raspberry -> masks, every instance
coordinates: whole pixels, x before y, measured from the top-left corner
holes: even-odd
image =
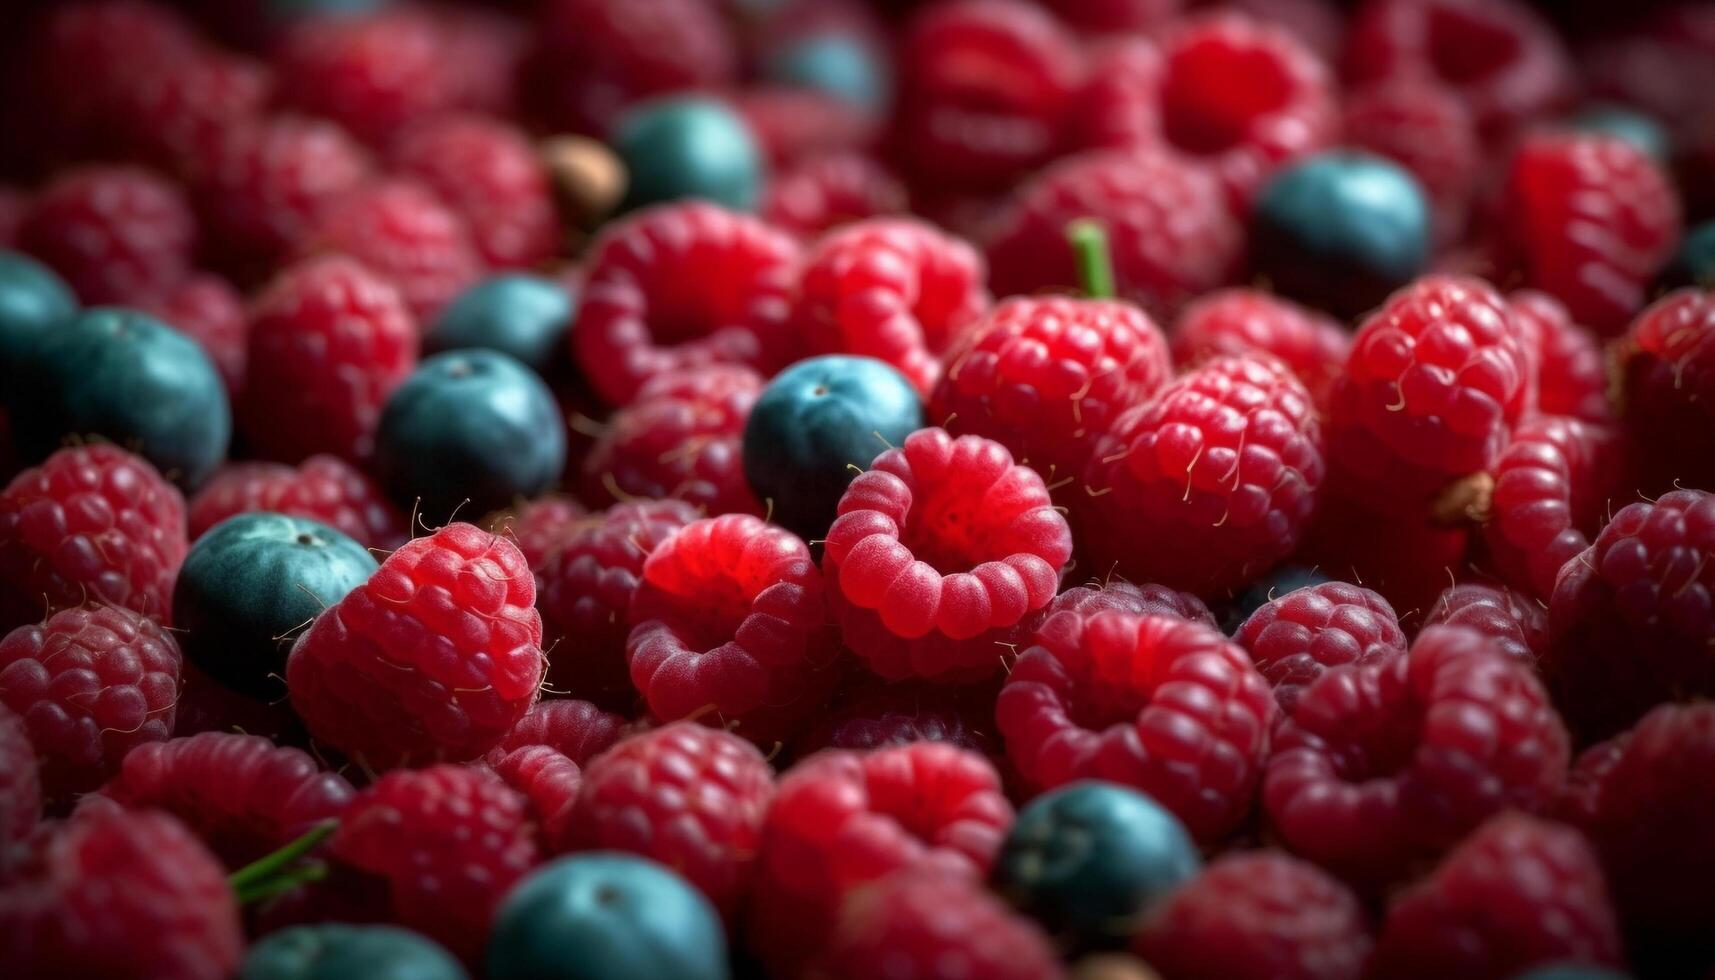
[[[1068,141],[1079,149],[1148,146],[1160,143],[1161,121],[1160,89],[1165,64],[1156,42],[1137,36],[1120,35],[1095,40],[1088,46],[1086,76],[1071,107]]]
[[[585,508],[571,496],[555,493],[547,493],[514,509],[489,518],[487,525],[489,530],[511,538],[518,546],[532,570],[537,570],[553,556],[587,514]]]
[[[573,850],[614,850],[638,854],[671,867],[708,897],[729,923],[735,921],[740,901],[747,895],[766,813],[774,790],[773,772],[759,752],[741,737],[681,721],[628,739],[597,757],[585,770],[583,786],[558,847]]]
[[[853,891],[844,901],[827,947],[817,956],[813,976],[830,980],[869,980],[876,977],[927,978],[955,975],[983,980],[1058,980],[1066,975],[1054,947],[1040,927],[1016,913],[979,885],[960,878],[905,870]]]
[[[1715,617],[1710,596],[1715,590],[1715,494],[1694,490],[1672,492],[1653,502],[1635,502],[1618,511],[1586,550],[1568,561],[1550,602],[1550,653],[1544,666],[1562,710],[1581,737],[1604,737],[1625,726],[1662,700],[1715,694]]]
[[[899,369],[926,397],[940,373],[940,354],[989,307],[982,259],[963,241],[943,235],[933,227],[915,219],[868,220],[830,233],[809,254],[800,282],[795,318],[813,353],[847,353],[874,357]]]
[[[145,460],[107,444],[62,449],[38,466],[20,473],[0,494],[0,631],[35,621],[47,611],[95,600],[125,607],[162,620],[170,614],[173,584],[188,548],[183,498]]]
[[[1596,335],[1573,322],[1564,305],[1548,294],[1530,290],[1520,290],[1509,295],[1508,299],[1526,336],[1534,337],[1538,375],[1538,408],[1543,414],[1566,416],[1588,422],[1610,422],[1616,414],[1609,400],[1607,369],[1601,342]]]
[[[350,784],[339,774],[322,771],[314,759],[299,749],[279,747],[259,735],[208,732],[141,745],[126,754],[117,775],[84,803],[106,798],[132,811],[163,810],[184,821],[228,867],[238,868],[287,844],[322,821],[339,816],[354,794]]]
[[[635,697],[624,654],[629,629],[627,615],[648,555],[665,538],[700,516],[694,507],[677,499],[618,503],[573,528],[558,552],[536,571],[540,582],[538,600],[550,643],[548,684],[555,690],[591,699],[605,706],[629,706]]]
[[[292,704],[315,737],[379,769],[410,762],[471,759],[496,745],[536,700],[544,669],[541,618],[534,608],[535,582],[515,545],[469,524],[454,523],[394,551],[370,579],[320,616],[292,648],[286,671]]]
[[[583,496],[594,502],[673,497],[715,514],[734,512],[760,514],[763,510],[749,486],[742,468],[742,436],[749,414],[763,387],[762,379],[751,369],[734,365],[714,365],[659,374],[645,383],[631,402],[615,414],[583,463]]]
[[[236,974],[244,943],[238,911],[221,865],[178,820],[159,812],[128,813],[110,808],[67,821],[41,837],[22,866],[0,892],[0,957],[21,976],[95,976],[141,980],[221,980]]]
[[[1500,261],[1504,269],[1516,270],[1530,287],[1542,290],[1562,301],[1575,321],[1608,336],[1622,331],[1628,318],[1646,303],[1649,287],[1671,257],[1681,231],[1680,204],[1670,180],[1651,156],[1619,137],[1584,131],[1544,132],[1524,139],[1512,159],[1502,193]]]
[[[988,685],[967,688],[918,682],[907,682],[881,687],[846,704],[793,743],[794,752],[803,759],[819,749],[870,750],[919,742],[941,742],[997,760],[1002,750],[993,728],[993,693]]]
[[[1344,103],[1343,129],[1346,143],[1390,159],[1412,172],[1426,193],[1432,206],[1434,240],[1441,243],[1456,242],[1464,231],[1473,195],[1482,172],[1483,147],[1469,108],[1453,90],[1434,80],[1404,76],[1364,86],[1349,94]]]
[[[18,845],[31,838],[35,831],[42,811],[43,797],[39,763],[22,717],[0,702],[0,879],[9,863],[5,857]]]
[[[412,122],[462,106],[454,74],[450,38],[432,14],[419,9],[399,7],[345,16],[306,17],[298,20],[279,41],[273,57],[281,101],[295,110],[331,119],[370,145],[380,147]]]
[[[1205,364],[1169,384],[1154,400],[1124,412],[1094,448],[1084,478],[1087,494],[1079,503],[1080,534],[1098,572],[1118,567],[1121,574],[1207,595],[1242,584],[1289,555],[1304,535],[1324,477],[1322,434],[1308,391],[1284,366],[1272,361],[1223,358]]]
[[[825,544],[824,571],[828,578],[830,603],[846,644],[878,675],[895,680],[913,676],[944,680],[976,680],[993,674],[1002,662],[997,640],[1028,614],[1049,604],[1071,553],[1071,534],[1064,518],[1052,508],[1047,489],[1037,472],[1016,464],[1002,445],[973,435],[955,439],[939,428],[913,432],[901,448],[886,451],[846,489]]]
[[[1333,319],[1276,296],[1251,289],[1227,289],[1204,296],[1182,309],[1173,330],[1171,347],[1174,363],[1187,367],[1218,356],[1271,356],[1283,362],[1302,382],[1318,405],[1323,404],[1350,351],[1350,335]]]
[[[1031,633],[1055,613],[1070,610],[1086,615],[1112,609],[1139,615],[1171,616],[1213,627],[1217,625],[1213,614],[1198,596],[1154,584],[1137,585],[1121,580],[1109,580],[1099,585],[1074,586],[1062,592],[1039,614],[1041,620],[1031,629]],[[1023,642],[1032,642],[1028,636]]]
[[[561,839],[582,785],[583,775],[580,764],[548,745],[534,744],[508,750],[497,747],[486,756],[483,763],[513,789],[526,797],[535,827],[535,836],[543,852],[552,850],[554,841]]]
[[[768,183],[760,210],[764,221],[808,239],[850,222],[900,213],[906,211],[905,189],[891,173],[863,153],[834,152],[811,157],[774,175]]]
[[[1430,876],[1392,900],[1377,944],[1373,967],[1376,975],[1406,978],[1470,977],[1474,980],[1505,980],[1532,966],[1556,962],[1617,965],[1621,962],[1619,931],[1595,851],[1583,836],[1572,829],[1520,814],[1503,814],[1484,824],[1444,859]]]
[[[388,502],[377,485],[361,471],[335,456],[315,455],[295,467],[274,463],[236,463],[221,469],[191,498],[189,516],[190,535],[193,541],[215,525],[237,514],[266,511],[316,520],[335,528],[369,549],[390,549],[408,538],[405,519]]]
[[[393,920],[440,942],[467,962],[479,955],[497,907],[513,884],[539,862],[540,855],[527,815],[528,801],[490,771],[438,764],[426,769],[391,772],[363,791],[347,807],[330,845],[333,855],[353,867],[386,880]]]
[[[1273,690],[1283,712],[1289,715],[1304,691],[1329,668],[1344,664],[1376,664],[1405,654],[1407,644],[1392,607],[1383,597],[1370,590],[1343,582],[1332,581],[1292,591],[1263,605],[1246,620],[1232,638],[1245,649]]]
[[[1269,821],[1289,848],[1346,878],[1370,887],[1392,881],[1414,861],[1441,853],[1488,817],[1504,809],[1542,810],[1558,793],[1569,758],[1568,736],[1532,669],[1506,656],[1486,635],[1458,626],[1436,626],[1421,633],[1407,654],[1366,665],[1346,665],[1327,670],[1301,694],[1294,711],[1277,732],[1261,794]]]
[[[1544,600],[1551,598],[1562,566],[1585,549],[1619,486],[1617,456],[1621,449],[1615,429],[1545,414],[1520,424],[1494,467],[1489,519],[1483,530],[1489,556],[1506,582]]]
[[[273,77],[263,65],[249,59],[211,50],[194,52],[190,56],[165,60],[139,75],[120,97],[114,122],[131,156],[175,175],[191,174],[226,132],[262,118],[273,90]]]
[[[243,299],[225,279],[213,274],[193,273],[170,292],[142,304],[140,308],[199,343],[218,370],[231,400],[242,390],[245,376],[248,333],[248,321]]]
[[[1105,224],[1120,296],[1165,319],[1191,298],[1229,282],[1237,273],[1244,242],[1243,229],[1225,207],[1218,185],[1206,172],[1162,152],[1136,149],[1090,152],[1063,160],[1035,176],[1016,193],[1013,203],[998,220],[987,249],[992,285],[998,296],[1076,287],[1079,281],[1072,248],[1064,235],[1067,223],[1086,216]]]
[[[251,312],[248,380],[239,405],[239,419],[253,451],[291,463],[322,452],[357,460],[367,455],[387,396],[408,376],[416,364],[419,340],[412,314],[392,284],[345,255],[312,258],[287,268],[254,301]]]
[[[1051,789],[1079,779],[1102,779],[1142,789],[1177,816],[1198,840],[1214,840],[1233,829],[1251,809],[1276,711],[1268,686],[1242,650],[1211,627],[1166,616],[1110,611],[1087,613],[1066,611],[1049,618],[1013,668],[997,701],[996,718],[1011,760],[1032,789]]]
[[[455,211],[469,228],[474,246],[487,265],[496,268],[531,268],[548,262],[558,251],[560,230],[546,170],[526,135],[506,122],[475,115],[450,115],[430,120],[407,131],[393,147],[391,161],[400,172],[423,182]]]
[[[1315,866],[1273,850],[1226,854],[1152,910],[1133,946],[1164,977],[1218,976],[1240,980],[1358,980],[1363,977],[1371,946],[1363,908],[1348,888]]]
[[[299,254],[306,256],[326,252],[347,254],[392,283],[421,325],[431,322],[442,308],[481,276],[481,261],[472,243],[470,230],[461,218],[424,185],[406,178],[374,182],[336,201],[319,224],[299,244]]]
[[[542,700],[531,707],[506,735],[488,757],[491,762],[500,754],[537,745],[546,746],[579,766],[584,766],[598,754],[616,742],[624,733],[627,723],[622,717],[605,711],[591,702],[567,699]]]
[[[791,237],[750,217],[706,203],[692,202],[648,208],[610,226],[594,245],[579,316],[572,333],[574,354],[599,395],[617,406],[629,402],[648,379],[666,370],[732,362],[769,373],[796,357],[795,338],[789,319],[789,293],[798,255]]]
[[[1145,401],[1170,380],[1172,370],[1164,337],[1149,316],[1128,303],[1046,297],[1008,299],[962,334],[946,354],[946,371],[934,389],[927,414],[953,431],[994,439],[1053,483],[1080,477],[1094,442],[1126,408]]]
[[[1326,576],[1365,583],[1410,617],[1415,611],[1428,607],[1467,564],[1472,534],[1468,526],[1445,526],[1424,516],[1403,520],[1399,515],[1380,512],[1375,508],[1389,506],[1384,500],[1362,500],[1325,496],[1305,541],[1294,561],[1323,570]]]
[[[1542,603],[1503,586],[1473,582],[1453,585],[1443,592],[1430,609],[1423,623],[1424,628],[1439,624],[1467,627],[1485,635],[1503,652],[1521,663],[1534,666],[1547,651],[1548,615]]]
[[[1078,29],[1098,34],[1129,31],[1142,32],[1169,23],[1183,5],[1182,0],[1050,0],[1046,5],[1065,21]]]
[[[65,172],[37,195],[19,232],[19,246],[58,273],[86,305],[150,302],[175,289],[190,273],[197,223],[178,188],[143,169],[115,166],[97,166]]]
[[[1715,401],[1715,292],[1683,289],[1665,296],[1637,318],[1617,352],[1623,388],[1620,401],[1628,435],[1642,458],[1649,491],[1681,486],[1715,487],[1715,416],[1710,413]]]
[[[876,141],[876,121],[871,114],[828,94],[790,87],[759,85],[731,94],[726,101],[743,122],[770,167],[783,170],[816,158],[837,153],[870,151]]]

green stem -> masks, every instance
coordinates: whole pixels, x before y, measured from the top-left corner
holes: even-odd
[[[228,882],[234,891],[241,894],[281,874],[286,868],[327,839],[338,827],[337,821],[329,820],[317,825],[290,843],[238,870],[229,876]]]
[[[1115,277],[1105,227],[1093,218],[1082,218],[1067,224],[1066,233],[1074,251],[1081,284],[1086,295],[1094,299],[1110,299],[1116,296]]]
[[[240,906],[257,903],[292,890],[300,885],[322,880],[328,876],[328,866],[324,863],[317,862],[305,865],[271,878],[260,880],[244,887],[234,889],[236,900]]]

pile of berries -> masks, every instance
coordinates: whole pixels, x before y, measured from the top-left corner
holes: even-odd
[[[1715,975],[1715,2],[1573,3],[1514,0],[20,0],[0,21],[0,973],[123,980],[625,980],[1550,980]]]

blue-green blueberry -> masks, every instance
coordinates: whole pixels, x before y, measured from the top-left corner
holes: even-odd
[[[521,273],[494,275],[468,288],[443,309],[423,336],[425,354],[467,349],[485,349],[503,352],[544,375],[566,351],[566,333],[577,309],[572,295],[564,285],[544,277]]]
[[[419,934],[395,927],[378,925],[323,924],[295,927],[270,934],[251,947],[241,966],[238,980],[468,980],[468,973],[446,950]]]
[[[623,208],[629,210],[655,203],[688,198],[701,198],[738,210],[753,210],[759,201],[764,165],[762,153],[747,123],[722,100],[701,96],[681,96],[652,101],[629,111],[617,124],[612,146],[626,167],[628,182]]]

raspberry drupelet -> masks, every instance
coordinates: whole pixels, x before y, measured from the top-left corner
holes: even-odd
[[[765,221],[809,239],[850,222],[903,213],[907,204],[905,189],[895,177],[879,163],[862,154],[848,151],[815,155],[770,177],[760,212]]]
[[[1507,297],[1526,336],[1533,340],[1537,374],[1537,409],[1545,415],[1558,415],[1594,423],[1612,422],[1616,414],[1609,396],[1610,383],[1601,340],[1591,331],[1573,322],[1564,304],[1545,293],[1533,290],[1518,290]]]
[[[36,830],[42,813],[43,799],[39,762],[22,718],[0,699],[0,855],[10,854],[15,846],[29,839]],[[0,856],[0,875],[11,862]]]
[[[1073,548],[1066,520],[1052,508],[1046,486],[1035,471],[1015,463],[1002,445],[973,435],[956,438],[933,427],[911,434],[902,447],[886,451],[846,490],[825,544],[824,571],[828,578],[830,604],[846,645],[875,673],[892,680],[914,677],[954,681],[987,678],[1001,666],[1005,631],[1051,601]]]
[[[1468,627],[1486,635],[1505,653],[1521,663],[1533,666],[1546,654],[1548,645],[1548,613],[1543,602],[1503,586],[1481,582],[1468,582],[1449,586],[1429,608],[1423,623],[1424,628],[1440,624]]]
[[[1306,688],[1331,667],[1346,664],[1373,664],[1406,654],[1407,644],[1392,606],[1379,593],[1345,582],[1331,581],[1290,592],[1257,608],[1234,635],[1234,641],[1245,649],[1272,688],[1283,712],[1289,715]]]
[[[533,268],[544,264],[558,252],[560,231],[547,171],[525,133],[503,121],[478,115],[455,114],[427,120],[406,130],[394,144],[390,158],[395,168],[425,184],[465,221],[479,256],[491,268]]]
[[[265,511],[317,520],[335,528],[367,548],[390,549],[408,538],[406,518],[393,507],[377,484],[363,472],[337,456],[315,454],[295,467],[277,463],[249,462],[231,464],[219,470],[191,498],[189,509],[190,536],[193,541],[218,523],[238,514]]]
[[[752,367],[768,374],[798,356],[798,343],[790,321],[790,293],[799,260],[799,247],[789,235],[756,219],[703,202],[660,205],[634,214],[610,225],[594,245],[580,311],[571,334],[575,357],[599,395],[615,406],[628,403],[647,380],[664,371],[726,363]]]
[[[1392,160],[1412,173],[1428,197],[1432,213],[1432,238],[1437,243],[1457,242],[1465,230],[1472,199],[1483,171],[1482,146],[1471,112],[1455,91],[1434,79],[1404,76],[1359,86],[1345,96],[1343,108],[1343,130],[1346,143]]]
[[[408,543],[390,555],[369,580],[322,614],[294,645],[285,669],[292,705],[316,738],[378,770],[408,763],[470,760],[498,744],[536,700],[544,669],[541,617],[534,608],[535,582],[519,551],[510,541],[467,524],[455,523]]]
[[[1171,617],[1107,610],[1090,614],[1067,610],[1050,618],[1010,672],[996,705],[996,720],[1014,765],[1032,790],[1051,789],[1079,779],[1104,779],[1144,790],[1177,816],[1198,840],[1215,840],[1234,828],[1252,808],[1277,709],[1267,683],[1257,672],[1246,653],[1212,627]]]
[[[230,401],[236,399],[244,384],[248,337],[248,320],[243,297],[221,276],[205,273],[192,273],[171,290],[151,301],[137,303],[140,309],[157,317],[160,321],[196,341],[214,363],[224,383]]]
[[[35,197],[19,231],[19,246],[58,273],[86,305],[147,303],[159,299],[182,283],[191,270],[198,226],[178,186],[144,169],[122,166],[93,166],[61,173]]]
[[[1613,426],[1542,414],[1520,424],[1492,470],[1493,483],[1483,535],[1489,558],[1506,583],[1544,601],[1552,598],[1562,565],[1585,549],[1615,497],[1622,494],[1620,458],[1624,449]]]
[[[1174,363],[1184,368],[1221,356],[1271,356],[1280,360],[1299,378],[1318,405],[1326,404],[1327,395],[1347,359],[1351,343],[1350,335],[1333,318],[1256,289],[1222,290],[1197,299],[1182,311],[1172,330],[1171,347]]]
[[[1621,404],[1626,431],[1639,456],[1649,493],[1684,486],[1715,487],[1715,364],[1715,292],[1683,288],[1660,299],[1636,319],[1617,350],[1622,386]]]

